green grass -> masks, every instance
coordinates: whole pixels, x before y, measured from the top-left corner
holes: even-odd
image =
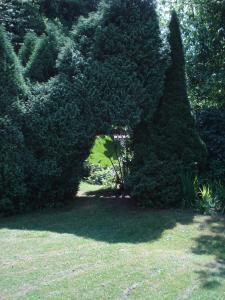
[[[107,198],[100,198],[97,193],[88,199],[86,195],[91,186],[82,185],[83,192],[71,210],[55,211],[7,218],[0,220],[0,299],[54,299],[100,300],[111,299],[131,299],[178,300],[182,299],[225,300],[225,223],[223,218],[201,216],[177,210],[153,211],[138,210],[127,205],[127,201]]]
[[[86,182],[81,182],[79,191],[78,196],[85,196],[89,191],[93,192],[98,191],[102,191],[100,190],[104,189],[104,187],[100,185],[93,185]]]

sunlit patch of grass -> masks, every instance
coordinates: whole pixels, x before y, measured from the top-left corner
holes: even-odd
[[[78,195],[79,196],[85,196],[87,192],[92,191],[92,192],[102,190],[100,189],[104,189],[104,186],[98,185],[93,185],[86,182],[82,181],[80,184]]]

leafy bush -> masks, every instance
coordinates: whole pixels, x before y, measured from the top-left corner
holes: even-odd
[[[88,175],[85,179],[88,183],[96,185],[103,185],[107,187],[115,187],[116,185],[116,180],[115,171],[113,167],[111,166],[105,167],[98,165],[93,164],[88,164]]]
[[[149,153],[148,159],[142,167],[129,177],[129,181],[125,182],[129,189],[133,190],[131,196],[135,199],[140,206],[145,207],[156,208],[154,207],[163,208],[168,208],[172,206],[181,206],[181,200],[180,196],[182,195],[181,185],[179,183],[180,166],[179,162],[170,160],[160,161],[154,153]]]
[[[215,211],[217,203],[216,204],[216,199],[213,193],[213,191],[211,187],[207,185],[204,185],[200,188],[199,193],[199,209],[204,213],[211,213]]]
[[[91,179],[93,182],[95,175],[96,177],[96,181],[102,182],[102,184],[111,185],[117,185],[124,186],[126,176],[128,176],[130,169],[131,155],[129,147],[129,135],[116,135],[114,136],[101,136],[97,137],[89,156],[88,161],[91,167],[90,177],[87,179],[93,178]],[[97,178],[101,178],[101,180],[97,179]],[[111,179],[111,184],[109,183]]]
[[[198,176],[189,172],[187,172],[181,175],[182,184],[184,199],[183,197],[184,203],[183,207],[193,208],[198,210],[202,213],[206,214],[221,213],[225,213],[225,185],[220,181]]]
[[[199,192],[199,197],[198,206],[197,206],[200,210],[200,211],[204,213],[209,214],[220,212],[224,213],[225,211],[225,186],[223,185],[219,182],[211,182],[213,183],[204,184],[200,187]]]

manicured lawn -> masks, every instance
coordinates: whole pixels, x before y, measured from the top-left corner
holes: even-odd
[[[121,299],[128,299],[179,300],[183,299],[220,300],[225,300],[225,218],[200,216],[178,210],[152,211],[143,211],[129,206],[120,199],[101,198],[97,195],[88,198],[84,195],[88,190],[86,185],[82,195],[71,210],[46,212],[2,219],[0,223],[0,299],[64,299],[90,300]]]

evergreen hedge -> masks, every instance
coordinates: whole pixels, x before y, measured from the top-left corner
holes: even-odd
[[[8,40],[5,30],[0,26],[0,110],[0,213],[3,212],[6,214],[13,212],[24,211],[26,190],[24,166],[25,164],[23,157],[23,153],[25,152],[24,139],[21,126],[22,126],[22,119],[24,102],[27,96],[27,89],[21,73],[20,65],[12,46]]]
[[[182,198],[182,189],[179,175],[195,163],[204,164],[206,151],[196,131],[187,96],[186,88],[184,56],[178,20],[175,12],[171,19],[169,44],[171,49],[171,63],[168,69],[167,61],[168,57],[165,53],[154,1],[144,0],[103,0],[97,12],[79,20],[63,48],[59,49],[59,40],[52,30],[40,38],[26,66],[24,74],[30,83],[29,90],[24,80],[18,60],[10,44],[7,40],[4,30],[0,29],[0,128],[1,132],[0,177],[0,211],[9,212],[17,212],[51,206],[60,206],[70,202],[76,194],[83,172],[84,163],[88,156],[96,136],[100,134],[106,134],[125,129],[132,133],[134,157],[131,173],[128,184],[132,196],[143,206],[164,207],[181,204]]]

